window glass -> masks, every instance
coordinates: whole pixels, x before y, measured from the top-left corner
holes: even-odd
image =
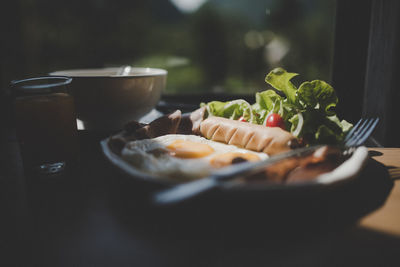
[[[7,12],[3,12],[13,29],[7,33],[12,44],[2,63],[3,79],[23,74],[40,74],[62,69],[102,67],[127,65],[166,68],[169,72],[166,93],[211,92],[242,93],[252,93],[266,88],[264,80],[265,74],[274,67],[281,66],[292,72],[301,73],[301,80],[312,79],[323,79],[329,81],[331,68],[334,25],[335,1],[299,0],[153,0],[144,1],[130,0],[123,1],[107,0],[72,1],[39,0],[18,0]],[[6,64],[17,62],[18,67],[5,68]]]

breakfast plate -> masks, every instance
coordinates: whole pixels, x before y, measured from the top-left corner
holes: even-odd
[[[296,75],[279,68],[270,72],[266,77],[266,82],[274,88],[256,94],[256,100],[253,105],[243,99],[238,99],[225,102],[215,101],[200,104],[197,110],[183,114],[178,110],[147,123],[133,122],[125,126],[124,130],[101,141],[101,147],[107,161],[125,176],[120,192],[126,192],[125,204],[140,205],[151,200],[150,207],[163,210],[157,219],[181,226],[201,225],[219,229],[231,227],[235,234],[241,227],[247,230],[268,228],[273,231],[279,228],[286,230],[294,228],[303,230],[309,226],[318,227],[326,223],[330,225],[347,218],[353,221],[377,206],[365,207],[376,192],[366,190],[363,195],[364,188],[378,188],[383,185],[381,180],[373,179],[380,170],[369,157],[368,149],[362,145],[354,148],[348,153],[334,146],[322,146],[325,152],[318,154],[318,149],[309,155],[286,159],[261,171],[263,180],[252,174],[218,181],[217,185],[206,193],[185,198],[185,201],[174,202],[173,208],[169,209],[170,205],[157,205],[157,196],[166,192],[177,191],[187,185],[209,180],[209,176],[216,174],[212,171],[194,179],[178,180],[172,175],[155,171],[150,167],[143,168],[140,162],[146,157],[136,157],[142,152],[134,152],[138,146],[152,148],[144,152],[173,156],[177,154],[175,144],[165,143],[163,147],[141,144],[141,140],[153,140],[171,134],[181,135],[176,141],[182,141],[186,135],[192,135],[228,145],[234,145],[242,149],[263,153],[272,158],[311,144],[343,144],[346,134],[351,132],[352,124],[344,120],[339,119],[334,110],[338,101],[334,89],[328,84],[319,80],[303,83],[298,88],[289,81]],[[230,161],[230,165],[251,160],[240,157],[238,162],[235,157]],[[149,185],[145,187],[137,186],[133,187],[127,186],[131,182]],[[228,152],[216,155],[223,162],[227,155],[232,152]],[[200,155],[212,165],[212,155]],[[316,166],[313,172],[307,172],[306,166]],[[151,165],[154,158],[150,158],[144,165]],[[193,158],[193,148],[189,151]],[[284,177],[283,179],[273,180],[277,177]],[[222,168],[233,169],[228,165]]]
[[[334,169],[331,171],[323,173],[312,179],[304,182],[285,184],[269,184],[271,183],[260,184],[229,182],[221,183],[221,188],[230,189],[236,187],[236,189],[250,188],[258,190],[271,190],[295,188],[307,186],[309,187],[318,185],[323,186],[328,186],[349,181],[357,177],[367,162],[368,158],[368,149],[362,146],[355,149],[350,156]],[[167,187],[181,182],[183,182],[175,179],[171,179],[166,176],[155,175],[142,170],[124,158],[111,147],[110,144],[111,137],[110,137],[101,141],[101,146],[103,153],[108,161],[117,169],[127,177],[136,180],[145,182],[150,184]]]
[[[220,183],[214,190],[168,205],[160,205],[155,201],[155,197],[164,190],[171,189],[182,184],[173,180],[152,176],[142,171],[123,159],[110,145],[110,137],[101,141],[101,145],[103,153],[108,162],[122,175],[117,179],[113,178],[119,189],[118,199],[124,199],[118,205],[129,207],[125,212],[129,213],[138,208],[144,212],[143,218],[151,216],[152,220],[161,221],[168,227],[175,227],[179,229],[193,229],[189,226],[196,226],[200,228],[195,231],[216,231],[238,235],[238,229],[246,229],[240,233],[251,235],[258,235],[262,232],[273,233],[287,233],[299,230],[303,231],[307,229],[319,229],[323,227],[336,227],[344,222],[353,222],[368,212],[376,208],[376,206],[368,206],[372,198],[376,198],[374,192],[369,192],[368,197],[364,197],[364,186],[371,184],[368,173],[369,159],[367,147],[358,147],[348,158],[332,171],[320,175],[314,179],[299,183],[282,184],[272,183],[252,183],[240,182],[240,179]],[[354,199],[354,192],[362,194]],[[375,181],[378,187],[383,185]],[[370,199],[368,203],[364,198]]]
[[[136,137],[144,133],[140,130],[146,129],[152,139],[170,134],[175,121],[182,125],[184,114],[177,112],[156,119],[148,124],[135,122],[131,125],[126,125],[124,130],[101,141],[101,148],[106,160],[122,175],[112,176],[112,184],[118,187],[118,205],[125,206],[128,214],[134,210],[141,210],[146,218],[150,216],[156,221],[163,221],[168,226],[180,228],[198,225],[206,231],[214,229],[236,234],[238,228],[246,229],[246,233],[258,234],[260,229],[275,232],[279,229],[286,231],[297,229],[301,230],[336,225],[343,222],[351,222],[375,208],[375,204],[366,210],[366,202],[361,196],[368,195],[366,199],[374,198],[375,192],[368,192],[363,194],[364,187],[369,187],[375,169],[369,158],[368,149],[362,146],[354,149],[351,154],[342,159],[334,169],[307,180],[291,183],[283,183],[255,182],[240,178],[221,182],[212,190],[190,197],[185,200],[165,205],[161,205],[156,201],[156,197],[165,190],[169,190],[188,183],[146,172],[122,156],[121,151],[132,142],[146,139]],[[375,179],[376,189],[381,185],[379,180]],[[184,140],[185,133],[179,133],[179,138]],[[198,179],[194,181],[201,181],[205,179]],[[121,141],[120,137],[127,138]]]
[[[267,74],[265,81],[274,88],[256,93],[255,103],[251,104],[242,98],[225,102],[215,101],[200,104],[198,110],[183,115],[179,110],[161,117],[147,124],[132,122],[120,133],[102,141],[101,145],[106,158],[115,166],[128,176],[154,184],[169,186],[178,183],[183,183],[215,175],[219,168],[227,168],[231,165],[249,161],[263,161],[265,157],[271,157],[312,144],[343,144],[347,133],[351,132],[353,125],[345,120],[340,120],[336,114],[335,109],[338,100],[334,89],[324,81],[317,80],[303,83],[297,88],[290,80],[298,74],[288,72],[279,67]],[[367,162],[368,154],[366,147],[357,147],[350,153],[345,154],[341,149],[335,146],[324,145],[324,147],[306,156],[287,157],[281,162],[263,169],[256,175],[247,175],[233,179],[226,179],[218,184],[219,188],[230,190],[269,190],[329,186],[346,182],[358,176]]]

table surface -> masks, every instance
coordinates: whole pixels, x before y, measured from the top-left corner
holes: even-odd
[[[387,199],[385,204],[379,209],[365,217],[360,222],[360,226],[377,231],[383,232],[395,236],[400,236],[400,182],[395,180],[400,180],[400,148],[370,148],[370,151],[374,151],[381,152],[372,158],[384,164],[388,168],[390,176],[395,182],[392,190]]]
[[[288,203],[272,203],[268,207],[246,207],[248,213],[242,211],[236,216],[224,221],[221,214],[230,214],[221,208],[205,219],[201,204],[196,206],[199,212],[195,214],[186,209],[157,213],[144,203],[146,188],[141,185],[126,183],[102,156],[97,137],[83,133],[80,137],[81,147],[81,161],[79,167],[70,173],[53,180],[38,180],[23,173],[18,150],[14,139],[1,138],[6,145],[1,156],[2,201],[8,204],[3,218],[5,234],[1,244],[0,251],[7,251],[1,260],[13,266],[252,266],[266,265],[325,266],[399,266],[400,238],[400,182],[398,182],[400,165],[400,148],[370,148],[372,160],[363,175],[370,171],[375,180],[369,180],[365,190],[360,184],[337,191],[330,196],[317,198],[311,194],[309,198],[299,200],[313,207],[309,213],[292,209],[290,214],[283,214],[281,207],[296,206],[297,198],[289,198]],[[290,219],[280,225],[261,221],[266,218],[273,220],[272,215]],[[321,220],[321,228],[316,227],[321,216],[330,223]],[[313,218],[302,223],[302,216]],[[254,213],[266,215],[252,218]],[[354,209],[359,212],[357,216],[352,216]],[[250,221],[260,217],[260,222]],[[309,216],[316,211],[321,213]]]

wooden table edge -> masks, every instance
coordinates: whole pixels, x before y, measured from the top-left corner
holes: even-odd
[[[388,169],[390,175],[394,182],[394,185],[390,193],[383,206],[360,220],[359,226],[391,235],[400,237],[400,180],[399,182],[400,174],[400,148],[384,148],[372,147],[368,149],[371,153],[371,157],[377,161],[385,165]]]

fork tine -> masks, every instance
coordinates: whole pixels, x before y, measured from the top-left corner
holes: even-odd
[[[372,132],[376,126],[379,121],[379,117],[375,119],[369,119],[364,121],[361,126],[357,127],[359,128],[354,131],[353,137],[352,135],[345,143],[345,146],[351,147],[352,146],[358,146],[365,142]]]
[[[361,131],[364,127],[367,121],[366,120],[362,118],[363,119],[360,119],[359,123],[358,123],[351,129],[354,131],[346,135],[346,141],[344,141],[344,144],[347,146],[353,142],[354,138],[360,134],[360,129]]]
[[[379,121],[379,118],[375,118],[372,122],[372,125],[370,126],[369,127],[365,132],[363,136],[361,136],[357,143],[354,145],[358,146],[364,143],[368,138],[371,134],[375,128]]]
[[[353,127],[350,131],[346,136],[344,140],[344,142],[345,142],[351,138],[349,137],[352,137],[354,132],[356,131],[363,120],[362,117]]]
[[[367,128],[368,128],[371,120],[369,119],[363,119],[363,123],[354,131],[353,136],[345,142],[345,145],[349,147],[354,146],[355,143],[358,139],[363,133],[366,127]]]

